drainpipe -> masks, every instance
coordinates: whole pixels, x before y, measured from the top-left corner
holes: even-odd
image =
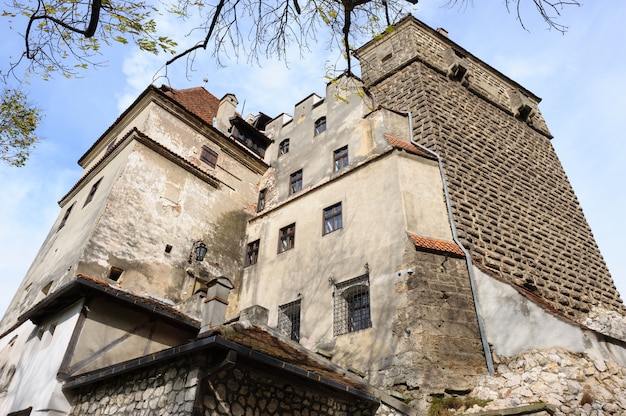
[[[406,110],[408,117],[410,136],[410,142],[414,145],[425,150],[434,155],[437,159],[445,197],[446,205],[452,232],[453,240],[461,249],[464,254],[468,271],[473,299],[478,322],[479,330],[484,353],[489,375],[494,376],[494,366],[491,353],[484,329],[484,322],[480,310],[477,293],[476,286],[471,257],[469,253],[460,241],[459,241],[452,211],[446,178],[441,157],[435,152],[427,148],[414,140],[413,129],[412,113]]]

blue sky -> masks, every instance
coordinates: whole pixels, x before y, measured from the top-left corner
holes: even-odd
[[[566,9],[559,21],[569,27],[567,34],[549,30],[532,10],[524,11],[526,31],[519,25],[514,14],[508,14],[502,2],[474,2],[474,6],[446,8],[443,0],[421,0],[412,13],[433,28],[442,27],[448,30],[450,38],[481,59],[520,83],[543,99],[540,108],[554,137],[552,142],[570,180],[620,293],[626,294],[626,258],[622,236],[626,230],[622,217],[626,210],[626,142],[623,129],[626,93],[626,30],[622,20],[626,13],[626,2],[594,2]],[[225,61],[226,67],[216,67],[209,54],[198,59],[190,73],[182,63],[169,70],[167,80],[159,76],[163,58],[140,53],[126,47],[107,50],[107,67],[88,71],[83,78],[46,81],[32,80],[28,88],[31,98],[46,114],[40,132],[44,139],[37,147],[26,167],[17,169],[0,164],[0,314],[6,308],[60,210],[56,203],[82,174],[77,160],[149,83],[160,85],[168,81],[174,89],[202,85],[220,99],[225,93],[235,93],[240,102],[238,110],[245,114],[261,111],[273,116],[282,112],[293,113],[293,105],[312,92],[324,95],[326,66],[338,62],[340,53],[320,44],[301,56],[294,50],[287,63],[268,60],[255,67],[242,62]],[[22,42],[1,23],[0,57],[17,56]],[[165,21],[167,29],[175,36],[179,24]]]

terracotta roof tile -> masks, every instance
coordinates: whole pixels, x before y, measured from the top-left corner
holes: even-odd
[[[398,139],[390,135],[386,134],[385,135],[386,138],[393,147],[397,148],[402,149],[410,153],[414,154],[433,160],[437,160],[436,156],[432,153],[425,149],[403,140]]]
[[[461,257],[465,256],[460,246],[456,242],[427,237],[415,235],[416,234],[407,233],[417,248],[441,253],[445,253]]]
[[[174,100],[189,111],[197,116],[210,125],[213,125],[213,118],[216,117],[220,101],[220,100],[202,87],[195,87],[186,89],[178,90],[163,85],[161,89],[166,95]]]

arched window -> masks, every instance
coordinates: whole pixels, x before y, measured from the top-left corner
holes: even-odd
[[[282,140],[279,145],[279,149],[278,156],[281,156],[289,152],[289,148],[290,140],[289,138]]]
[[[327,126],[326,123],[326,117],[320,117],[320,118],[316,120],[314,125],[315,129],[314,134],[317,135],[325,131]]]

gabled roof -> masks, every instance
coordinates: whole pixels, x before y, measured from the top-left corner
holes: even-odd
[[[419,236],[411,233],[407,233],[409,237],[413,242],[417,249],[444,254],[452,255],[458,257],[464,257],[465,255],[461,248],[456,242],[422,236]]]
[[[219,99],[202,87],[196,87],[179,90],[163,85],[160,88],[166,95],[174,100],[183,107],[200,118],[207,123],[211,125],[213,124],[213,118],[216,117],[220,101]]]

